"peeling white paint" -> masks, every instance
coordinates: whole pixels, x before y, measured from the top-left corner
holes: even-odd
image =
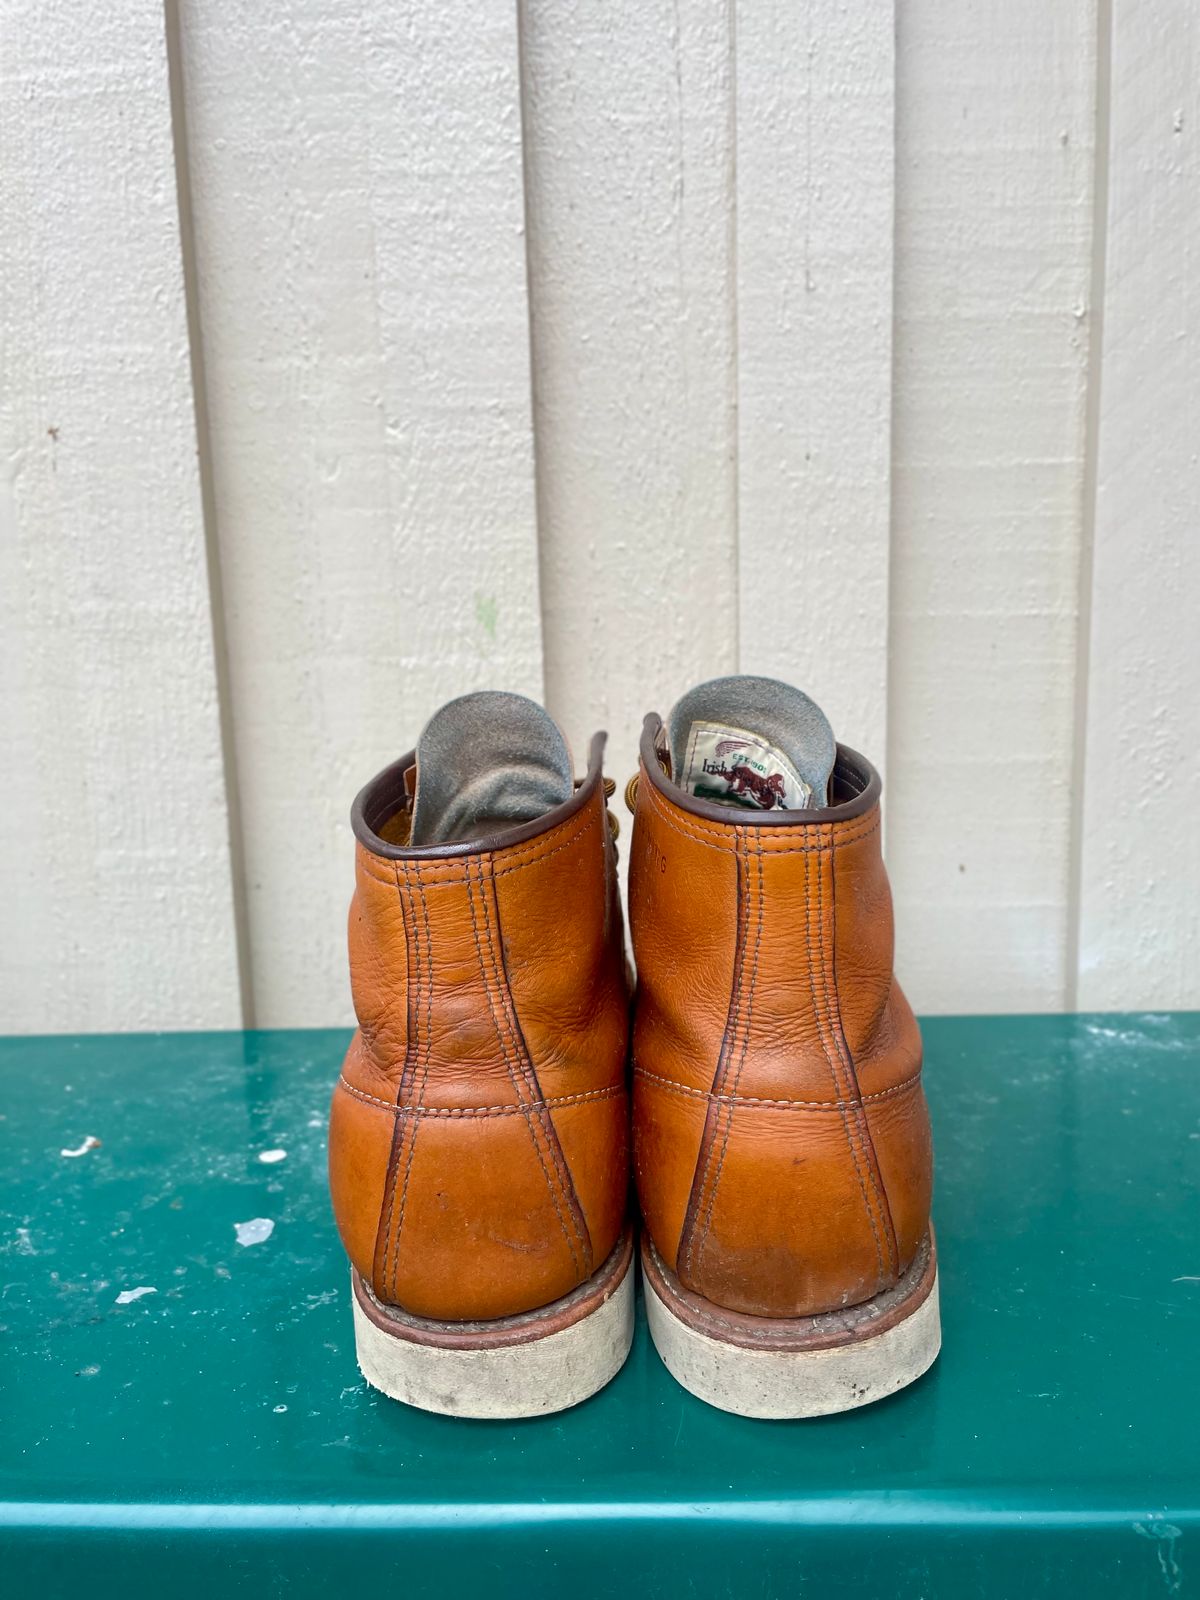
[[[1133,1531],[1146,1539],[1156,1542],[1158,1560],[1164,1591],[1169,1595],[1178,1594],[1181,1588],[1183,1575],[1177,1554],[1177,1545],[1182,1537],[1182,1531],[1178,1526],[1152,1517],[1144,1523],[1133,1523]]]
[[[268,1164],[274,1164],[282,1161],[286,1159],[288,1153],[285,1149],[279,1148],[265,1150],[259,1154],[258,1159],[261,1163]]]
[[[157,1288],[153,1286],[138,1286],[138,1287],[120,1292],[116,1298],[115,1303],[121,1305],[133,1302],[145,1296],[157,1293]]]
[[[94,1149],[101,1147],[102,1141],[93,1135],[88,1135],[78,1147],[73,1149],[64,1147],[60,1150],[60,1155],[65,1158],[75,1158],[80,1157]]]
[[[249,1246],[265,1241],[271,1236],[275,1225],[273,1220],[264,1218],[257,1218],[244,1222],[234,1222],[238,1245]]]

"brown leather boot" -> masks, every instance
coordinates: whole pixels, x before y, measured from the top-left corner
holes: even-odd
[[[931,1366],[940,1344],[935,1250],[929,1223],[932,1162],[918,1027],[892,973],[893,929],[890,893],[880,850],[880,779],[868,761],[835,741],[825,717],[805,695],[771,679],[718,679],[690,691],[666,719],[647,716],[642,738],[631,861],[630,914],[638,981],[634,1035],[636,1174],[646,1229],[642,1251],[651,1332],[662,1359],[684,1387],[722,1409],[764,1417],[811,1416],[855,1408],[903,1387]]]
[[[626,1212],[628,1184],[627,993],[615,860],[601,769],[603,734],[592,740],[587,776],[576,787],[566,743],[546,712],[520,696],[485,692],[451,702],[429,722],[416,748],[369,783],[356,800],[357,880],[349,927],[352,989],[359,1024],[333,1096],[329,1153],[331,1193],[338,1226],[350,1260],[358,1360],[366,1379],[387,1394],[425,1409],[464,1416],[513,1417],[556,1411],[581,1401],[613,1377],[629,1352],[633,1309],[632,1242]]]

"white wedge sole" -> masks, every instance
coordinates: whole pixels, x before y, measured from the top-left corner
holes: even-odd
[[[367,1382],[392,1398],[423,1410],[466,1418],[499,1419],[530,1417],[564,1410],[590,1397],[613,1378],[629,1355],[634,1323],[634,1280],[632,1244],[627,1232],[603,1267],[573,1293],[537,1311],[493,1322],[451,1323],[413,1317],[378,1302],[356,1275],[351,1275],[357,1362]]]
[[[691,1393],[717,1408],[749,1417],[776,1419],[818,1417],[862,1407],[896,1392],[923,1375],[936,1359],[941,1342],[936,1260],[930,1242],[901,1285],[876,1301],[846,1312],[792,1321],[722,1316],[720,1308],[682,1290],[648,1241],[643,1242],[643,1264],[649,1327],[657,1352],[675,1379]]]

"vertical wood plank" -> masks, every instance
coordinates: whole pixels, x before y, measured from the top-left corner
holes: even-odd
[[[814,693],[843,739],[884,765],[887,697],[894,128],[894,23],[891,3],[862,7],[771,1],[739,9],[737,39],[737,146],[740,658],[742,669],[780,676]]]
[[[182,33],[197,260],[247,873],[247,908],[257,1021],[264,1024],[329,1024],[350,1014],[343,923],[352,878],[348,808],[358,785],[411,744],[425,719],[446,697],[490,684],[538,695],[542,689],[523,210],[518,45],[515,10],[476,0],[450,8],[425,0],[395,8],[300,1],[284,13],[225,0],[183,0]]]
[[[1076,635],[1084,479],[1096,58],[1095,0],[976,0],[950,8],[933,0],[913,0],[898,8],[896,296],[888,837],[903,974],[917,1007],[929,1010],[1045,1009],[1062,1006],[1066,992]]]
[[[1200,501],[1200,372],[1195,349],[1200,326],[1200,14],[1183,0],[1152,8],[1117,0],[1113,8],[1106,282],[1100,396],[1080,875],[1077,1002],[1082,1008],[1193,1007],[1200,1004],[1200,831],[1196,826],[1200,785],[1200,660],[1195,613],[1200,576],[1197,506]]]
[[[222,763],[187,337],[162,7],[147,0],[91,12],[84,28],[73,5],[19,2],[6,6],[0,64],[0,327],[4,380],[0,416],[0,737],[5,753],[5,795],[0,817],[0,878],[4,885],[6,938],[0,944],[0,1027],[15,1032],[237,1026],[240,1002]]]
[[[665,0],[618,0],[600,7],[575,0],[523,0],[521,12],[542,587],[548,702],[579,749],[597,725],[610,729],[609,767],[619,778],[636,769],[637,736],[646,710],[664,711],[690,683],[736,666],[736,611],[732,229],[733,225],[731,22],[729,0],[708,0],[682,7]]]

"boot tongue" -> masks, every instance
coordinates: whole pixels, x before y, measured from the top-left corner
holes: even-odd
[[[754,810],[801,810],[826,806],[836,749],[832,728],[821,709],[805,694],[777,680],[748,676],[732,676],[711,680],[694,688],[676,704],[666,719],[672,778],[679,787],[701,799]]]
[[[432,717],[419,737],[416,753],[416,780],[410,837],[413,846],[480,838],[535,819],[569,799],[574,789],[573,764],[567,744],[556,724],[540,706],[520,695],[484,690],[451,701]]]

